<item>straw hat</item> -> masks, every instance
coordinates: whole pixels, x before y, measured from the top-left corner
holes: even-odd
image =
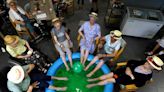
[[[91,14],[89,14],[89,17],[93,17],[94,19],[98,19],[98,14],[94,12],[91,12]]]
[[[19,41],[19,37],[15,35],[8,35],[4,37],[4,39],[5,43],[10,45],[11,44],[15,42],[18,42]]]
[[[18,65],[14,66],[10,69],[10,70],[7,75],[8,80],[16,84],[17,84],[21,83],[25,76],[25,75],[24,71],[22,67]]]
[[[60,21],[60,19],[58,18],[54,18],[52,21],[52,23],[54,23]]]
[[[114,36],[115,39],[121,39],[122,34],[123,33],[118,30],[113,30],[115,31],[111,31],[110,34],[110,35]]]
[[[148,58],[146,59],[151,66],[158,70],[162,70],[162,66],[164,65],[163,61],[158,57],[156,56],[148,56],[150,57],[146,57]]]
[[[13,2],[13,3],[17,3],[16,2],[15,0],[7,0],[6,3],[9,4]]]

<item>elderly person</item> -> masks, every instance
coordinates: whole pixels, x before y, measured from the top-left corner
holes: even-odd
[[[163,60],[164,60],[164,37],[163,37],[159,39],[158,39],[154,42],[150,43],[146,49],[145,54],[147,56],[153,55],[157,55],[159,57]]]
[[[114,57],[117,53],[121,46],[121,42],[122,36],[121,38],[122,33],[120,31],[116,30],[112,31],[111,30],[110,34],[103,37],[102,38],[100,43],[98,47],[100,49],[101,49],[91,62],[90,62],[84,70],[87,71],[91,65],[93,65],[97,60],[101,60],[100,61],[97,65],[87,76],[87,77],[91,77],[98,69],[100,69],[103,64],[107,61],[108,61]],[[101,42],[105,41],[105,45],[103,45],[103,43]]]
[[[70,49],[72,43],[69,36],[66,31],[66,28],[65,27],[61,25],[61,20],[60,22],[59,18],[56,18],[52,20],[52,22],[54,26],[51,31],[52,37],[55,42],[55,46],[60,55],[61,58],[65,66],[67,71],[68,71],[70,70],[66,62],[65,52],[67,53],[68,57],[68,58],[70,62],[71,68],[73,64],[72,63],[72,53]]]
[[[12,22],[14,22],[16,25],[16,30],[20,31],[25,30],[27,30],[28,29],[33,37],[35,38],[37,36],[35,32],[34,33],[34,28],[33,27],[30,23],[29,17],[30,17],[28,13],[24,11],[21,7],[17,6],[16,2],[14,1],[16,0],[7,0],[7,4],[8,4],[10,8],[9,12],[9,16]]]
[[[17,65],[13,66],[7,74],[7,80],[8,78],[7,84],[7,88],[8,86],[9,91],[16,92],[33,92],[33,90],[37,88],[42,89],[48,88],[49,89],[60,91],[64,91],[68,88],[66,87],[57,87],[50,85],[49,84],[47,81],[54,80],[54,79],[61,80],[68,80],[67,78],[63,77],[47,76],[46,76],[41,73],[36,73],[36,72],[31,74],[29,73],[32,71],[35,65],[34,64],[31,64],[22,66]],[[29,75],[30,74],[30,77]]]
[[[85,63],[87,59],[89,53],[93,53],[95,49],[95,41],[101,37],[100,25],[96,23],[97,15],[97,13],[91,12],[93,13],[89,14],[90,20],[85,22],[80,28],[78,31],[82,38],[80,42],[80,48],[81,56],[80,60],[83,65],[84,67],[85,65]]]
[[[153,71],[154,69],[158,70],[162,70],[163,62],[159,57],[155,56],[150,56],[149,58],[148,56],[146,60],[139,61],[133,60],[128,61],[127,65],[126,66],[126,67],[119,68],[113,72],[110,73],[99,77],[100,78],[89,79],[88,81],[92,82],[95,81],[100,80],[100,82],[87,85],[88,89],[89,88],[96,86],[104,85],[108,83],[116,83],[126,85],[130,84],[134,84],[138,87],[140,87],[144,85],[145,85],[146,82],[152,78]]]
[[[30,46],[28,42],[26,40],[22,39],[15,35],[6,35],[4,38],[5,43],[6,45],[6,49],[7,51],[12,57],[17,59],[18,60],[23,61],[20,63],[24,64],[22,63],[32,63],[37,65],[39,70],[44,71],[42,72],[46,72],[47,71],[45,67],[49,66],[51,65],[46,62],[46,61],[38,51],[33,51],[33,50]]]

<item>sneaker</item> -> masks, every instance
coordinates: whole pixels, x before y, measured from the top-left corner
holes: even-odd
[[[2,47],[1,46],[1,51],[4,52],[6,52],[6,50]]]

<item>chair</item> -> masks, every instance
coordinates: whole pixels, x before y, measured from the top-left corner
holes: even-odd
[[[21,28],[21,30],[17,30],[16,28],[16,24],[13,22],[12,21],[9,17],[9,19],[12,25],[15,29],[16,30],[18,35],[21,37],[24,35],[28,35],[30,38],[31,40],[32,38],[32,37],[28,29],[26,28]]]
[[[110,61],[111,62],[115,62],[120,56],[124,50],[126,46],[127,43],[126,42],[124,39],[121,39],[121,47],[117,53]]]
[[[120,92],[137,92],[135,91],[139,88],[135,86],[135,84],[124,85],[120,84]],[[117,63],[117,65],[115,69],[119,69],[118,68],[128,65],[127,64],[126,60],[125,62],[121,62]],[[146,84],[149,83],[153,82],[153,81],[152,77],[150,80],[146,82]]]
[[[80,46],[79,46],[81,38],[82,38],[81,35],[78,34],[77,38],[78,48],[78,50]],[[78,25],[78,30],[82,24],[83,25],[85,21],[83,20],[81,20]],[[99,42],[99,39],[97,39],[96,42],[96,46],[98,46]],[[97,47],[95,48],[97,49]],[[95,51],[97,51],[96,49]]]

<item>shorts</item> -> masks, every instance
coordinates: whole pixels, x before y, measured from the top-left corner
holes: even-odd
[[[64,56],[65,54],[65,52],[69,55],[73,53],[71,51],[70,48],[68,41],[69,40],[65,40],[65,41],[59,43],[63,44],[65,51],[61,50],[63,49],[57,44],[55,44],[56,50],[59,52],[60,56]]]
[[[51,80],[51,76],[47,76],[41,73],[32,73],[31,75],[30,73],[31,83],[31,84],[37,81],[39,82],[39,86],[38,84],[39,88],[40,89],[44,89],[49,87],[49,83],[46,81],[50,81]]]
[[[101,61],[101,59],[105,62],[110,61],[112,58],[113,57],[102,57],[104,58],[100,58]],[[99,54],[107,54],[105,50],[103,49],[105,48],[101,49],[98,53]]]

